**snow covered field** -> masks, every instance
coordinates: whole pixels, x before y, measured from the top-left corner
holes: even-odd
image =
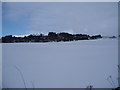
[[[117,86],[118,68],[117,70],[118,60],[118,43],[117,39],[99,39],[97,40],[86,40],[82,41],[64,42],[34,43],[4,43],[2,47],[3,51],[3,87],[14,88],[23,88],[25,87],[19,70],[16,69],[16,67],[21,70],[22,73],[24,78],[25,82],[27,88],[34,88],[32,87],[39,88],[85,88],[89,85],[93,85],[93,87],[98,88],[110,88],[113,86],[107,81],[107,77],[111,75],[115,84],[115,86]]]

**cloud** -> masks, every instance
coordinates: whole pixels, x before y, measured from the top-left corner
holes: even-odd
[[[4,2],[119,2],[119,0],[1,0]]]
[[[118,20],[117,13],[117,3],[97,3],[93,2],[89,3],[82,3],[84,2],[78,3],[55,3],[56,2],[52,3],[47,2],[47,3],[42,2],[36,3],[25,2],[17,3],[13,2],[15,3],[4,3],[4,17],[11,21],[12,22],[20,23],[24,23],[27,29],[25,32],[29,32],[30,33],[32,32],[37,33],[41,32],[46,33],[50,31],[54,31],[59,32],[63,31],[75,33],[85,33],[94,34],[98,33],[103,34],[117,34],[117,18]]]
[[[0,36],[2,36],[2,3],[0,1]]]

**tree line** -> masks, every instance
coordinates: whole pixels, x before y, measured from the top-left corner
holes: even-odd
[[[102,38],[102,36],[100,35],[96,35],[92,36],[85,34],[71,34],[64,32],[59,33],[53,32],[49,32],[48,35],[40,34],[35,35],[37,34],[31,34],[27,36],[22,37],[18,37],[11,35],[9,35],[2,37],[2,43],[8,43],[23,42],[56,42],[65,41],[63,42],[68,41],[73,41],[82,40],[86,40],[95,39]]]

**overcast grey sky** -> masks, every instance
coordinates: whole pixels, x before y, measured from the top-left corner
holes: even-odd
[[[116,2],[55,2],[57,3],[53,2],[5,2],[4,1],[2,11],[3,9],[3,35],[11,34],[15,35],[19,35],[24,34],[22,35],[33,33],[42,33],[46,34],[50,31],[60,32],[79,33],[84,33],[92,35],[96,34],[109,35],[117,35],[118,31],[118,3]]]

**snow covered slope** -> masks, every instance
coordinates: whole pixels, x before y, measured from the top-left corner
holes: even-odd
[[[115,86],[117,86],[118,68],[117,70],[118,60],[118,43],[117,39],[101,39],[97,40],[86,40],[82,41],[64,42],[34,43],[9,43],[3,44],[3,87],[14,88],[24,88],[26,84],[26,87],[31,88],[33,87],[38,88],[85,88],[89,85],[93,85],[93,87],[98,88],[109,88],[113,87],[107,80],[107,78],[111,75],[113,80],[115,84]],[[25,81],[25,85],[24,86],[24,81],[23,81],[21,76],[20,71],[23,75]],[[21,69],[19,70],[21,71],[17,70],[17,69]]]

